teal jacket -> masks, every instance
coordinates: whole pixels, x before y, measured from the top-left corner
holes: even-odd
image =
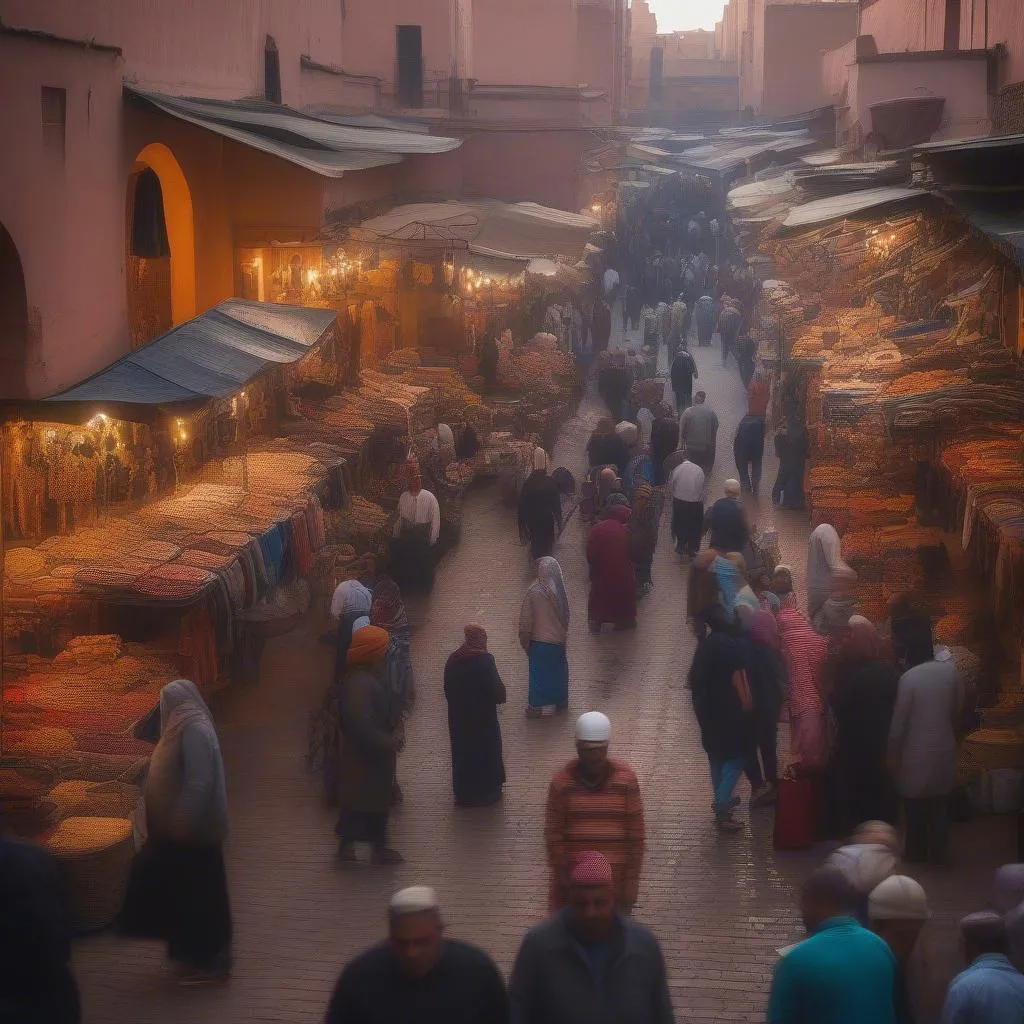
[[[769,1001],[768,1024],[895,1024],[894,996],[895,960],[886,942],[862,926],[853,917],[837,917],[825,921],[814,934],[791,950],[776,966]]]

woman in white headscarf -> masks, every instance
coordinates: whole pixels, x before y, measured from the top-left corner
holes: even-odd
[[[529,691],[527,715],[533,717],[568,708],[568,668],[566,648],[569,619],[569,606],[560,564],[552,556],[538,559],[537,578],[528,589],[521,604],[519,624],[519,639],[529,661]]]
[[[548,471],[548,458],[544,448],[537,447],[534,451],[533,460],[534,470],[521,486],[517,508],[517,523],[521,540],[524,544],[529,542],[531,557],[535,559],[550,555],[562,526],[562,515],[561,500],[557,486]]]
[[[831,595],[834,573],[847,574],[853,572],[841,556],[841,543],[839,535],[832,525],[824,523],[814,529],[809,537],[807,568],[808,618],[812,620]]]
[[[127,934],[167,941],[169,959],[179,968],[183,985],[223,980],[231,971],[232,920],[222,848],[228,825],[224,768],[214,723],[194,683],[181,678],[164,686],[160,696],[160,739],[152,755],[144,790],[147,826],[147,841],[133,864],[122,919]]]

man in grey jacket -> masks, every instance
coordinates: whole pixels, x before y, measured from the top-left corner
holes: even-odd
[[[511,1024],[675,1024],[663,957],[658,941],[649,930],[616,909],[612,868],[606,857],[598,852],[585,852],[578,857],[570,877],[569,906],[527,933],[517,954],[510,983]]]

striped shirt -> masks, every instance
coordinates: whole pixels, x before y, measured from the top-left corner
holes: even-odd
[[[789,675],[790,685],[789,700],[791,712],[795,714],[822,713],[824,706],[820,691],[821,676],[828,649],[828,639],[816,633],[806,618],[796,608],[783,606],[777,617],[783,655]]]
[[[564,885],[577,856],[586,851],[599,851],[607,857],[613,868],[617,900],[622,904],[631,906],[636,899],[644,851],[645,830],[642,799],[637,778],[627,762],[608,759],[609,773],[603,785],[593,788],[585,784],[578,772],[579,760],[573,760],[555,774],[550,784],[546,808],[545,837],[549,863],[553,872],[552,897],[553,909],[565,904],[567,897]]]

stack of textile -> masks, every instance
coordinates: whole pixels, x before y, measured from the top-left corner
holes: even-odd
[[[429,366],[420,368],[413,373],[405,373],[398,379],[407,385],[426,388],[429,398],[424,403],[424,408],[432,407],[430,417],[433,421],[429,426],[439,423],[446,423],[452,427],[466,416],[467,410],[483,404],[480,396],[470,389],[461,374],[452,368]],[[420,417],[420,422],[426,421]]]
[[[394,350],[388,354],[383,363],[383,369],[394,372],[403,372],[421,365],[420,354],[416,348],[401,348]]]
[[[358,413],[377,427],[399,427],[406,435],[411,436],[436,425],[436,416],[433,402],[428,389],[406,383],[402,377],[370,371],[362,371],[359,384],[350,399]]]

